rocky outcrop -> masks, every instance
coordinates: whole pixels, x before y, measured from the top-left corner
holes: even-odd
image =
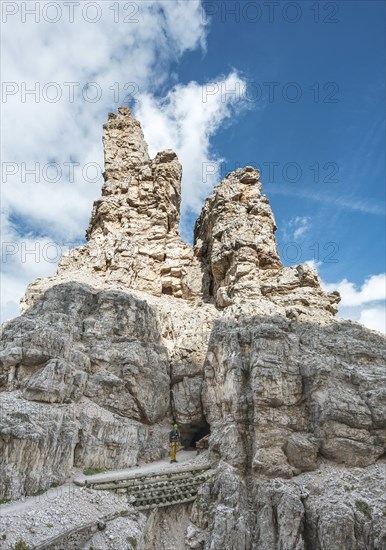
[[[0,433],[2,497],[16,497],[35,492],[64,481],[74,467],[122,468],[164,457],[168,451],[167,431],[172,419],[179,421],[186,446],[210,432],[209,453],[215,473],[214,481],[203,485],[193,504],[182,503],[171,520],[161,511],[140,522],[141,544],[164,549],[171,539],[176,548],[228,549],[379,550],[386,548],[386,525],[380,488],[385,471],[386,388],[385,381],[386,358],[384,337],[355,323],[334,318],[340,295],[322,291],[317,273],[307,265],[283,267],[277,252],[275,237],[276,224],[267,198],[263,195],[258,171],[249,167],[232,172],[212,191],[196,223],[194,248],[183,243],[178,230],[181,168],[175,153],[167,150],[150,159],[141,129],[128,108],[121,108],[104,126],[105,170],[102,197],[94,203],[86,243],[62,259],[55,277],[37,280],[27,288],[21,316],[3,325],[0,353]],[[102,540],[100,535],[92,535],[92,542]]]
[[[212,485],[207,484],[202,487],[192,509],[191,518],[195,526],[195,541],[199,541],[201,545],[190,545],[187,536],[187,548],[221,548],[257,550],[283,549],[290,550],[352,550],[383,549],[386,544],[386,524],[384,512],[384,480],[386,473],[385,463],[364,468],[342,469],[323,467],[315,473],[304,473],[291,480],[285,480],[279,477],[274,480],[247,479],[231,467],[224,463],[219,466],[217,481]]]
[[[55,482],[64,480],[73,466],[122,467],[135,464],[139,461],[162,456],[167,450],[166,422],[171,416],[169,365],[166,350],[162,344],[157,315],[147,303],[118,292],[98,292],[85,285],[66,283],[48,290],[41,301],[26,314],[4,326],[1,359],[2,399],[16,395],[5,408],[7,416],[3,419],[0,432],[1,444],[9,450],[2,455],[4,471],[13,463],[9,479],[19,480],[18,491],[11,482],[5,481],[5,496],[16,496],[37,491]],[[31,481],[32,470],[28,461],[15,477],[19,463],[26,461],[26,451],[30,448],[31,457],[35,456],[36,477]],[[11,422],[14,407],[18,426]]]
[[[101,198],[95,201],[89,226],[86,233],[87,244],[77,248],[61,260],[56,276],[48,280],[38,280],[29,287],[24,302],[24,309],[32,304],[46,289],[59,281],[77,280],[101,288],[121,288],[144,291],[156,296],[163,294],[183,298],[191,302],[201,297],[201,270],[191,248],[182,241],[179,231],[182,168],[174,151],[166,150],[158,153],[154,159],[150,160],[140,124],[126,107],[120,107],[117,115],[111,113],[104,129],[105,172]]]
[[[207,199],[195,226],[195,250],[204,267],[205,294],[214,297],[216,305],[220,307],[226,307],[232,304],[258,300],[261,305],[270,301],[285,308],[287,316],[310,315],[314,314],[319,317],[334,315],[337,311],[338,293],[326,293],[322,291],[320,281],[315,271],[309,265],[301,265],[284,269],[278,255],[275,237],[276,223],[267,197],[262,194],[259,171],[247,166],[229,174]]]
[[[28,494],[35,494],[52,486],[62,484],[69,475],[73,464],[73,459],[78,430],[70,409],[66,407],[53,407],[49,405],[42,405],[25,400],[19,393],[7,393],[1,394],[0,444],[1,498],[16,497]]]
[[[291,477],[305,471],[318,469],[319,460],[326,458],[349,467],[370,465],[382,456],[386,447],[386,402],[384,388],[386,353],[382,336],[349,322],[320,326],[310,323],[294,323],[283,317],[260,318],[256,317],[237,322],[218,322],[213,330],[204,369],[203,401],[205,414],[211,426],[211,450],[243,472],[272,477]]]
[[[261,297],[258,284],[260,271],[265,269],[278,270],[283,268],[278,255],[275,238],[276,224],[267,198],[261,192],[260,173],[251,166],[229,174],[206,201],[201,214],[195,225],[195,243],[198,256],[203,259],[207,274],[207,293],[214,296],[219,307],[227,306],[237,297],[245,299]]]
[[[9,391],[21,389],[26,399],[51,403],[55,402],[62,403],[66,400],[79,401],[82,396],[90,398],[98,405],[117,414],[150,424],[163,419],[170,409],[169,388],[169,364],[167,354],[162,342],[157,314],[147,303],[118,292],[98,292],[87,286],[68,283],[51,288],[41,301],[24,316],[5,326],[3,337],[12,347],[6,346],[2,353],[4,388]]]

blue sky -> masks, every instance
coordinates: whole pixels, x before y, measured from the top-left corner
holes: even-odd
[[[102,18],[93,24],[79,16],[71,25],[64,15],[55,24],[44,20],[44,1],[39,23],[19,14],[9,15],[3,27],[3,78],[19,89],[2,104],[4,117],[3,160],[16,165],[18,173],[3,178],[3,240],[14,243],[15,254],[6,254],[2,276],[3,319],[17,314],[17,302],[26,284],[36,277],[51,274],[56,266],[41,253],[47,243],[77,242],[83,238],[93,200],[99,196],[101,180],[86,181],[80,168],[71,183],[65,175],[54,184],[41,177],[36,184],[27,175],[22,182],[22,164],[76,161],[82,166],[89,162],[101,163],[101,127],[109,112],[123,102],[124,93],[115,102],[110,87],[126,87],[131,93],[131,103],[142,123],[152,153],[169,146],[177,151],[184,168],[182,231],[187,241],[204,198],[224,174],[249,163],[261,169],[263,185],[277,219],[279,252],[286,266],[312,260],[327,288],[338,288],[343,296],[341,314],[383,331],[385,322],[385,109],[384,105],[385,29],[385,5],[382,1],[294,2],[172,1],[132,2],[133,14],[120,12],[116,23],[108,2],[100,2]],[[42,92],[34,102],[22,100],[22,82],[43,84],[53,81],[65,92],[63,82],[97,82],[103,93],[99,101],[91,102],[75,95],[74,101],[48,102]],[[40,244],[40,257],[23,256],[23,243],[26,248]],[[27,59],[22,59],[18,36],[31,43]],[[123,16],[133,19],[125,25]]]

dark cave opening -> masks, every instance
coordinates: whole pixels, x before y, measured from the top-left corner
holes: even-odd
[[[180,425],[181,442],[184,449],[189,450],[196,449],[196,443],[206,435],[210,434],[210,426],[204,418],[202,421],[196,422],[189,424]]]
[[[172,287],[166,286],[162,286],[162,294],[168,295],[172,295],[173,294],[172,289]]]

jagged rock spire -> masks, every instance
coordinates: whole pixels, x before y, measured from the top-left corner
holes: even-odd
[[[101,197],[95,201],[86,235],[89,244],[78,248],[61,261],[57,275],[79,279],[80,275],[94,285],[102,288],[116,285],[130,289],[144,291],[157,296],[164,294],[182,298],[190,301],[201,297],[201,269],[192,249],[182,241],[179,231],[182,168],[174,151],[166,150],[158,153],[154,159],[150,159],[140,124],[134,117],[128,107],[120,107],[117,115],[110,113],[104,128],[103,140],[105,157],[104,183]]]
[[[244,298],[261,296],[259,271],[263,269],[279,269],[283,268],[278,255],[274,234],[276,227],[274,217],[267,198],[261,192],[260,173],[251,167],[245,167],[229,174],[206,201],[203,209],[195,225],[195,243],[198,256],[204,259],[209,276],[210,288],[219,306],[229,305],[238,294]]]
[[[110,113],[108,121],[104,126],[104,134],[103,138],[105,162],[104,182],[101,198],[95,202],[86,236],[88,240],[102,235],[113,234],[130,237],[134,236],[156,241],[166,235],[179,236],[179,223],[182,168],[175,153],[170,150],[163,151],[157,154],[154,160],[150,159],[140,123],[135,119],[128,107],[120,107],[117,115]]]
[[[195,226],[195,252],[202,262],[204,273],[204,292],[213,296],[218,307],[226,307],[236,303],[253,302],[257,300],[261,303],[267,300],[285,308],[288,316],[296,316],[300,313],[307,313],[307,309],[320,309],[329,314],[336,314],[339,297],[337,293],[328,294],[322,291],[317,273],[307,265],[284,268],[279,258],[275,236],[276,224],[268,199],[261,191],[260,172],[249,166],[230,173],[214,190],[211,196],[207,199]]]
[[[150,161],[147,144],[145,141],[142,129],[138,120],[133,117],[131,110],[127,107],[120,107],[117,114],[109,113],[107,122],[103,127],[104,132],[103,137],[105,169],[105,177],[106,181],[113,180],[122,181],[129,169]]]

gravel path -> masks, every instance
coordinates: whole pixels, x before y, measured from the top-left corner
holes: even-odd
[[[179,462],[171,464],[169,459],[164,459],[150,463],[144,464],[140,466],[119,470],[109,471],[91,476],[79,475],[74,476],[77,482],[84,482],[85,480],[100,481],[107,481],[119,479],[125,479],[129,477],[136,477],[141,474],[146,474],[160,472],[178,471],[193,463],[199,465],[204,462],[206,462],[206,457],[202,455],[197,456],[196,451],[188,451],[180,450],[177,456]]]

